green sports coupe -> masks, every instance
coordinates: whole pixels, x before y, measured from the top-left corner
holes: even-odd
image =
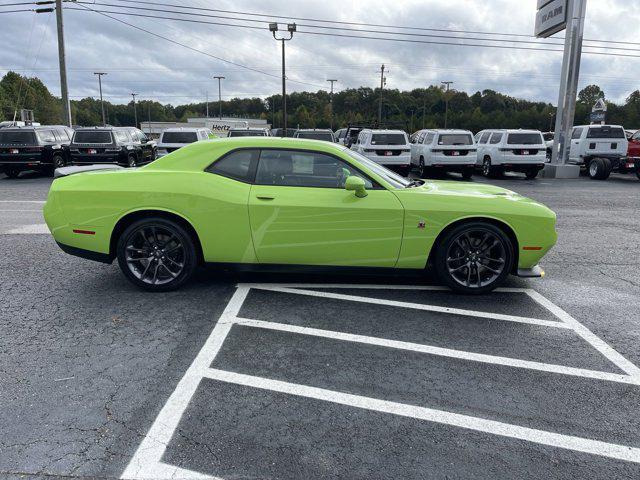
[[[125,276],[137,286],[154,291],[172,290],[184,284],[200,264],[315,267],[369,267],[417,270],[434,268],[442,282],[454,290],[467,293],[485,293],[499,286],[509,274],[535,278],[544,275],[537,263],[556,242],[555,214],[544,205],[499,187],[464,182],[410,180],[400,176],[353,151],[329,142],[267,137],[248,137],[201,141],[182,148],[141,168],[123,169],[116,167],[66,167],[58,170],[44,209],[45,220],[57,243],[67,253],[110,264],[116,257]]]

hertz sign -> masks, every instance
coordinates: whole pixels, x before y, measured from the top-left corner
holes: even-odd
[[[535,36],[539,38],[546,38],[566,28],[568,4],[570,0],[538,0],[538,11],[536,16],[535,29]]]

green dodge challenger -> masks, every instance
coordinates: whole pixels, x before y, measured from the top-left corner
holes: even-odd
[[[555,214],[544,205],[502,188],[474,183],[413,180],[403,178],[355,152],[338,145],[320,141],[261,137],[203,141],[186,146],[141,168],[123,169],[116,167],[67,167],[58,170],[43,211],[46,222],[59,246],[67,253],[110,264],[116,257],[125,276],[137,286],[154,291],[173,290],[186,282],[199,264],[282,266],[368,267],[420,270],[434,268],[442,282],[460,293],[485,293],[499,286],[509,274],[532,278],[544,275],[537,263],[556,242]]]

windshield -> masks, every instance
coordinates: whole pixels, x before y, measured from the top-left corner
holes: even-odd
[[[626,138],[623,128],[614,128],[607,126],[603,126],[601,127],[590,127],[587,134],[587,138],[605,138],[609,139],[618,138]]]
[[[328,132],[298,132],[297,138],[307,139],[322,140],[332,142],[335,140],[332,134]]]
[[[86,144],[107,144],[112,142],[111,135],[111,131],[77,131],[74,136],[73,143]]]
[[[509,133],[507,140],[507,144],[512,145],[538,145],[543,143],[542,139],[541,134],[537,133]]]
[[[258,136],[265,136],[265,132],[260,130],[236,130],[234,131],[230,131],[228,136],[231,137],[237,137]]]
[[[438,145],[473,145],[473,140],[471,134],[440,134],[438,141]]]
[[[0,131],[0,143],[5,144],[36,144],[36,138],[33,131]]]
[[[395,188],[405,188],[411,185],[411,181],[380,165],[370,160],[366,157],[350,149],[346,148],[342,150],[358,162],[364,165],[384,179]]]
[[[407,140],[405,135],[400,133],[390,133],[386,134],[374,133],[371,139],[371,145],[407,145]]]
[[[164,132],[162,138],[162,143],[174,143],[183,144],[196,142],[198,140],[196,132],[184,132]]]

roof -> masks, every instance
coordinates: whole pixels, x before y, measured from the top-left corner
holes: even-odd
[[[298,128],[297,133],[302,132],[314,132],[329,133],[333,133],[333,131],[329,129],[318,129],[314,128],[312,129],[299,129]]]
[[[403,135],[407,133],[403,130],[397,129],[378,129],[364,128],[363,131],[365,130],[370,131],[373,133],[388,134],[398,134],[398,133],[403,134]]]
[[[162,133],[167,132],[196,132],[202,130],[207,130],[207,128],[203,127],[177,127],[173,128],[168,128],[163,130]]]
[[[418,131],[420,132],[425,131],[437,133],[441,133],[460,134],[471,134],[471,131],[462,129],[426,129]]]
[[[481,132],[497,132],[516,133],[542,133],[541,131],[534,129],[492,129],[491,128],[487,129],[481,130]]]
[[[28,125],[20,126],[14,125],[16,126],[7,126],[2,128],[2,131],[19,130],[38,130],[54,128],[71,128],[63,125]]]

